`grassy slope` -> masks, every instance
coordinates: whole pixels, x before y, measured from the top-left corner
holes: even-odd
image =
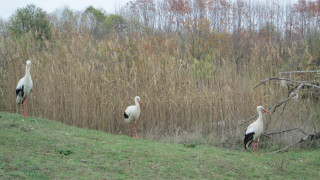
[[[210,179],[217,178],[232,179],[236,177],[240,179],[254,179],[258,178],[273,179],[320,179],[320,150],[302,151],[297,152],[292,151],[280,154],[272,154],[262,151],[262,158],[254,157],[252,151],[235,151],[203,145],[192,148],[187,148],[179,144],[154,142],[149,140],[137,139],[121,135],[113,135],[97,131],[73,127],[54,121],[32,117],[24,118],[19,115],[0,112],[0,179],[53,179],[124,179],[128,178],[147,179],[189,179],[193,178],[202,179]]]

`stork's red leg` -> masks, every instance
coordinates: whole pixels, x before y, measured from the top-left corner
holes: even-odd
[[[255,156],[256,154],[255,148],[256,144],[255,141],[253,141],[254,153]]]
[[[24,117],[27,118],[26,111],[26,99],[25,97],[23,101],[24,109]]]
[[[137,134],[136,129],[136,125],[134,123],[134,129],[136,138],[140,138],[139,137]]]
[[[260,153],[258,141],[256,141],[257,143],[258,155],[258,157],[260,157]]]
[[[131,123],[129,123],[129,129],[131,137],[133,137],[133,134],[131,130]]]

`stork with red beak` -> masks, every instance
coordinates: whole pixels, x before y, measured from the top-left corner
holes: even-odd
[[[245,133],[244,146],[246,150],[253,142],[254,150],[254,154],[256,155],[255,147],[257,146],[258,154],[259,158],[260,157],[260,153],[259,146],[258,142],[261,135],[263,131],[263,127],[262,114],[263,112],[270,113],[270,112],[266,110],[266,109],[261,106],[257,106],[257,111],[259,115],[258,119],[248,126],[248,127]]]

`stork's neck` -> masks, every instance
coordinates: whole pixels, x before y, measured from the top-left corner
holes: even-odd
[[[258,116],[258,121],[262,121],[262,111],[258,111],[259,117]]]
[[[28,68],[28,64],[26,67],[26,76],[30,77],[30,64]]]
[[[135,103],[136,107],[140,108],[140,104],[138,100],[135,100]]]

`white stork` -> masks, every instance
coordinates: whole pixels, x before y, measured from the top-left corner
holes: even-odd
[[[245,133],[244,146],[246,150],[251,144],[253,142],[254,149],[254,153],[256,156],[255,146],[257,145],[258,152],[258,156],[260,157],[260,153],[259,146],[258,142],[261,135],[263,131],[263,127],[262,114],[263,112],[270,113],[270,112],[266,110],[266,109],[261,106],[257,106],[257,110],[259,115],[258,119],[249,125]]]
[[[31,62],[29,59],[26,63],[26,72],[25,76],[21,79],[19,81],[16,87],[16,103],[18,104],[22,104],[23,102],[24,108],[24,115],[25,119],[27,117],[26,112],[26,100],[27,96],[31,93],[33,86],[32,78],[31,77],[30,72]]]
[[[124,119],[126,123],[129,123],[130,134],[132,138],[133,136],[131,129],[131,122],[133,122],[134,129],[136,138],[139,138],[136,131],[136,124],[135,124],[138,119],[140,115],[140,104],[138,103],[142,103],[139,96],[137,96],[133,99],[135,100],[135,105],[128,106],[125,111],[124,114]]]

